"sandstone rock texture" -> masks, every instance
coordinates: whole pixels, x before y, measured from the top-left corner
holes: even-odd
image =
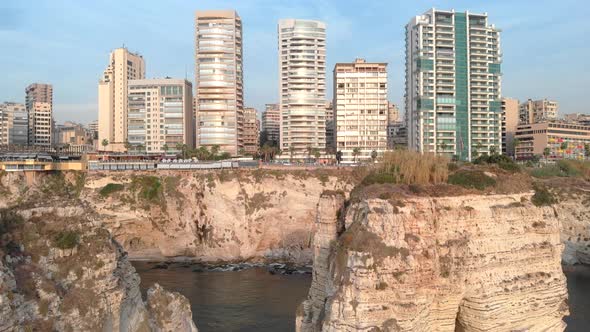
[[[319,253],[310,295],[300,308],[296,320],[297,331],[564,331],[565,325],[561,318],[568,313],[566,283],[560,264],[563,245],[560,241],[560,222],[553,207],[536,207],[530,201],[532,193],[507,195],[474,195],[455,197],[407,197],[388,200],[373,198],[354,203],[347,208],[345,219],[318,217],[317,222],[322,223],[331,220],[338,225],[333,227],[321,226],[327,233],[325,239],[314,242]],[[324,262],[326,243],[331,236],[338,239],[330,244],[329,265]],[[343,225],[346,231],[333,233]],[[328,206],[327,211],[331,213],[335,209]]]
[[[32,186],[24,192],[18,189],[0,197],[0,331],[196,331],[188,301],[178,294],[166,292],[157,285],[148,291],[148,305],[142,299],[139,286],[140,280],[122,248],[97,219],[97,215],[82,204],[73,204],[77,191],[75,186]]]
[[[335,176],[300,171],[295,173],[258,170],[248,171],[131,173],[89,174],[80,198],[100,215],[100,219],[133,259],[153,259],[186,258],[207,262],[224,261],[278,261],[305,264],[311,264],[311,245],[314,229],[315,210],[321,193],[327,190],[350,190],[352,184]],[[100,191],[109,185],[123,185],[124,189],[102,196]]]
[[[554,205],[556,212],[561,223],[561,239],[565,246],[562,258],[562,262],[567,265],[580,264],[590,265],[590,184],[584,181],[568,181],[560,180],[558,181],[551,181],[548,185],[557,201]]]

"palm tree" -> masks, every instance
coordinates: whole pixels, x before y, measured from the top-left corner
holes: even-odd
[[[291,144],[289,147],[290,162],[292,163],[293,162],[294,152],[295,154],[295,149],[294,145]]]
[[[374,149],[371,153],[371,157],[374,164],[378,155],[377,151],[375,150]]]
[[[520,144],[520,140],[517,138],[515,138],[512,143],[515,159],[516,159],[517,153],[517,149]]]
[[[132,146],[128,140],[126,140],[124,144],[124,146],[127,152],[131,149]]]
[[[548,155],[549,156],[551,151],[549,147],[545,147],[543,151],[543,155],[545,159],[545,161],[546,163],[548,159]]]
[[[443,141],[440,146],[443,153],[445,153],[447,149],[448,146],[446,142],[444,141]]]
[[[166,155],[167,153],[169,149],[169,148],[168,144],[165,143],[162,148],[164,151]]]
[[[109,143],[108,139],[103,139],[101,143],[101,144],[103,147],[103,152],[109,144]]]
[[[220,150],[220,146],[218,145],[213,145],[211,148],[211,153],[213,157],[217,156],[217,154],[218,154]]]
[[[352,154],[354,158],[354,161],[356,164],[357,160],[357,156],[359,156],[361,152],[359,147],[355,147],[352,152]]]
[[[309,145],[306,147],[308,159],[308,162],[310,158],[311,160],[311,157],[313,150],[311,146],[312,145]]]
[[[340,150],[335,153],[335,157],[338,165],[339,163],[340,165],[340,163],[342,159],[343,154]]]

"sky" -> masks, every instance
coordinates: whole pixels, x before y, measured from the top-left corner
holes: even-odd
[[[33,82],[50,83],[54,85],[54,116],[58,124],[68,120],[87,123],[97,119],[97,83],[108,63],[109,51],[122,45],[145,56],[147,78],[169,77],[194,79],[194,54],[195,50],[194,15],[196,10],[221,9],[236,9],[243,21],[245,105],[263,110],[264,104],[278,102],[278,82],[277,23],[282,18],[316,19],[327,23],[327,98],[331,99],[333,66],[338,62],[350,62],[359,56],[371,62],[388,62],[389,99],[403,109],[405,49],[404,44],[404,28],[411,18],[433,8],[488,13],[488,21],[502,29],[501,42],[503,57],[502,96],[521,100],[547,98],[559,101],[561,113],[590,113],[588,98],[590,91],[590,22],[587,18],[590,2],[586,0],[547,1],[543,0],[395,1],[303,0],[245,0],[235,1],[213,0],[168,0],[164,1],[116,0],[91,1],[69,0],[0,0],[0,101],[24,102],[25,87]]]

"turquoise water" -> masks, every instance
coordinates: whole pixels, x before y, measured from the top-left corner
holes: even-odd
[[[142,262],[133,263],[141,277],[143,291],[156,282],[168,289],[182,293],[190,300],[194,318],[200,332],[234,331],[247,332],[294,331],[294,316],[297,307],[307,295],[311,281],[311,274],[295,274],[291,275],[271,274],[264,266],[237,271],[213,271],[193,272],[194,267],[174,264],[165,269],[154,269],[154,264]],[[576,267],[566,269],[569,293],[570,315],[564,319],[568,324],[567,332],[590,332],[590,267]]]

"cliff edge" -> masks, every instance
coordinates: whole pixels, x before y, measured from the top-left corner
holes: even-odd
[[[326,202],[319,204],[317,223],[324,224],[321,239],[314,242],[316,256],[312,285],[308,298],[298,310],[296,321],[297,331],[525,331],[563,331],[565,327],[562,317],[568,313],[566,283],[560,263],[564,245],[560,242],[560,222],[553,206],[534,206],[531,193],[516,194],[470,195],[451,197],[423,197],[394,194],[387,198],[370,198],[351,203],[344,214],[335,212],[337,208],[332,207],[333,197],[322,197]]]

